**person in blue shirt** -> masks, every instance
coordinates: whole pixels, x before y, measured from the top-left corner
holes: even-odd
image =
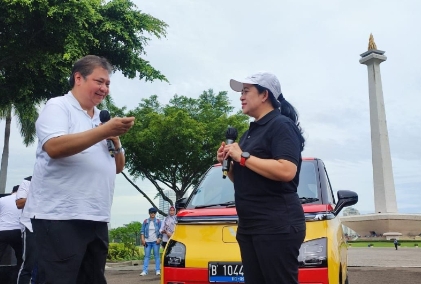
[[[144,276],[148,274],[148,268],[151,251],[153,250],[155,262],[155,267],[156,275],[160,275],[160,256],[159,252],[160,248],[160,244],[162,239],[162,234],[160,233],[161,221],[156,218],[157,208],[150,208],[149,213],[150,217],[144,220],[141,230],[141,240],[142,244],[145,248],[145,253],[143,270],[140,274],[140,276]]]

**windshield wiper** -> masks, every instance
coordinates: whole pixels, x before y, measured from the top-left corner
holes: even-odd
[[[311,203],[316,201],[320,201],[319,200],[318,198],[306,197],[300,197],[301,204]]]
[[[200,208],[205,208],[218,206],[235,207],[235,201],[230,201],[228,202],[216,204],[203,205],[195,206],[195,209]]]

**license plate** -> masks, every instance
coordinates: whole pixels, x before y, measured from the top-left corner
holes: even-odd
[[[209,282],[213,282],[213,283],[217,282],[234,283],[244,283],[244,279],[243,266],[241,262],[209,262],[208,266],[209,276]]]

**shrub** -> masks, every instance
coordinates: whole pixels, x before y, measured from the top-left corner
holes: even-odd
[[[109,248],[107,259],[111,261],[131,260],[135,260],[143,258],[143,252],[141,255],[140,249],[137,245],[139,242],[141,223],[139,222],[132,222],[121,227],[116,228],[109,231],[110,240],[115,243],[110,243]]]
[[[111,243],[110,242],[108,251],[107,260],[112,261],[134,260],[143,259],[143,254],[141,251],[139,247],[129,247],[131,248],[126,247],[123,243]]]

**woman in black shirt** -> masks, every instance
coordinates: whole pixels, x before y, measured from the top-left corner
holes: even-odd
[[[304,145],[304,140],[295,109],[284,99],[278,79],[272,73],[257,73],[241,81],[231,80],[230,84],[232,89],[241,93],[242,112],[256,119],[237,143],[227,145],[223,141],[217,152],[217,158],[219,162],[231,156],[233,163],[227,176],[234,182],[236,207],[239,219],[237,238],[240,248],[244,269],[245,283],[288,284],[298,283],[298,259],[299,249],[305,237],[305,222],[303,209],[297,193],[301,163],[301,155]]]

